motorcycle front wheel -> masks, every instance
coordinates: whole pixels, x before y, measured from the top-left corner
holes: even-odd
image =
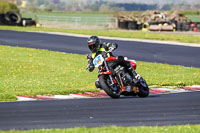
[[[112,86],[111,87],[111,82],[109,76],[108,75],[104,76],[106,75],[101,75],[99,78],[99,82],[102,88],[103,90],[104,88],[104,90],[107,94],[108,95],[112,98],[119,98],[120,96],[120,91],[117,87],[116,85]],[[114,91],[115,90],[117,91]]]

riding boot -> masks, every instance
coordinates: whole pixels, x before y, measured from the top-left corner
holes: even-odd
[[[129,73],[133,79],[133,83],[136,84],[138,83],[141,76],[135,72],[135,71],[132,66],[128,68]]]
[[[101,90],[102,89],[100,83],[99,84],[99,80],[98,78],[95,82],[95,85],[97,89]]]

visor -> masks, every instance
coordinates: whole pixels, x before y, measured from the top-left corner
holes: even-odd
[[[96,43],[88,43],[88,46],[94,45]]]

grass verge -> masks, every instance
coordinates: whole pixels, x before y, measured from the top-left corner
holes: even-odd
[[[49,28],[25,27],[7,26],[0,26],[0,30],[7,30],[26,31],[36,31],[55,32],[71,33],[78,34],[91,35],[104,36],[112,37],[129,38],[142,39],[151,40],[155,40],[168,41],[172,41],[188,43],[200,43],[200,38],[199,36],[191,35],[174,34],[164,33],[158,33],[137,31],[137,32],[122,31],[118,30],[90,30],[72,29],[63,29]]]
[[[95,87],[94,83],[97,78],[97,71],[91,73],[86,70],[87,61],[85,55],[69,54],[44,50],[25,48],[5,46],[0,46],[0,101],[15,101],[17,96],[24,95],[22,96],[48,95],[63,94],[78,93],[82,93],[86,91],[97,91]],[[138,61],[137,64],[137,72],[141,74],[147,81],[149,85],[172,86],[184,86],[189,85],[200,84],[200,68],[191,68],[180,66],[163,64],[142,62]]]
[[[11,130],[9,131],[0,131],[0,133],[199,133],[200,131],[200,125],[184,125],[182,126],[163,126],[145,127],[118,127],[114,126],[110,127],[92,128],[79,128],[61,129],[42,129],[36,130],[18,131]]]

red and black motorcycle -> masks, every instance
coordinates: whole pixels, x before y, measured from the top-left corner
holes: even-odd
[[[99,77],[99,83],[101,87],[110,97],[115,98],[119,98],[121,94],[122,95],[129,96],[134,96],[138,95],[140,97],[147,97],[149,94],[149,89],[147,84],[145,80],[140,76],[137,78],[138,82],[137,83],[133,83],[133,77],[128,73],[127,68],[126,68],[122,65],[118,63],[118,59],[114,57],[109,57],[105,59],[100,53],[93,61],[94,66],[98,69]],[[130,63],[134,69],[135,71],[136,67],[136,62],[132,60],[129,60]]]

